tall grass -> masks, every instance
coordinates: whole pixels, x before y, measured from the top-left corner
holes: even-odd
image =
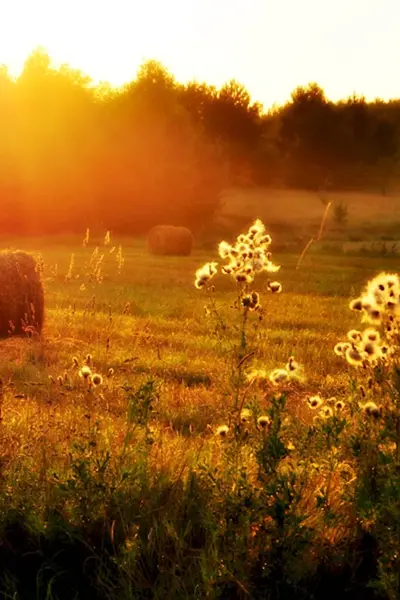
[[[0,448],[1,595],[5,598],[91,599],[176,598],[399,598],[400,483],[399,454],[400,433],[397,310],[399,286],[397,275],[372,277],[382,264],[372,257],[366,265],[354,257],[347,266],[339,259],[306,255],[301,272],[296,271],[297,257],[284,256],[278,285],[266,271],[278,271],[268,254],[271,241],[259,223],[233,243],[222,244],[218,250],[225,264],[199,267],[204,254],[180,260],[145,257],[141,249],[118,245],[108,238],[96,245],[88,231],[82,248],[73,248],[74,260],[71,268],[70,251],[41,247],[48,306],[46,330],[42,339],[9,339],[0,348]],[[357,330],[358,313],[348,310],[349,295],[356,299],[363,280],[372,280],[361,295],[361,316],[373,322]],[[396,306],[386,297],[394,289]]]

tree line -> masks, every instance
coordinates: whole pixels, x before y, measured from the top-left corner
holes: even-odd
[[[218,89],[204,83],[181,84],[159,63],[150,61],[141,66],[135,80],[119,89],[103,85],[93,86],[87,76],[66,66],[54,69],[47,54],[37,49],[26,61],[21,75],[14,81],[4,66],[0,72],[0,232],[10,234],[76,232],[98,227],[126,233],[141,233],[157,223],[185,224],[195,230],[207,226],[218,208],[222,190],[232,186],[256,186],[291,187],[316,190],[341,189],[375,189],[384,194],[400,181],[399,155],[400,100],[366,102],[363,98],[354,96],[336,103],[330,102],[317,84],[296,88],[285,105],[265,112],[260,104],[253,101],[244,86],[233,80]]]

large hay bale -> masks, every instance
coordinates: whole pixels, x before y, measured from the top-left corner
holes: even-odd
[[[40,275],[38,271],[36,262],[32,256],[22,251],[11,251],[7,250],[0,252],[0,337],[6,337],[31,332],[41,334],[44,318],[44,293]]]
[[[148,235],[148,249],[151,254],[161,255],[182,256],[189,256],[191,253],[193,245],[193,236],[190,230],[185,227],[179,227],[167,225],[160,225],[152,228]]]

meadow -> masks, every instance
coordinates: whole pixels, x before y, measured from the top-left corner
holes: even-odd
[[[144,239],[113,238],[104,246],[104,234],[91,234],[85,247],[80,238],[3,240],[3,245],[28,250],[38,258],[46,293],[46,319],[43,337],[11,338],[0,342],[1,412],[0,437],[0,485],[1,573],[0,598],[86,598],[325,598],[398,598],[398,558],[399,441],[388,426],[367,425],[360,409],[343,418],[336,413],[319,423],[306,399],[318,395],[350,403],[361,389],[353,368],[332,350],[357,323],[357,316],[349,310],[349,303],[378,272],[399,272],[400,260],[396,255],[345,255],[311,247],[298,268],[299,253],[271,248],[274,262],[282,266],[276,276],[283,287],[282,294],[267,293],[268,276],[260,275],[258,287],[264,308],[263,319],[254,318],[249,324],[250,350],[238,354],[234,282],[220,274],[213,279],[212,305],[219,309],[216,323],[205,292],[194,287],[196,269],[217,257],[216,245],[208,240],[189,257],[149,256]],[[304,368],[303,376],[277,387],[267,377],[260,387],[246,383],[245,375],[251,367],[270,373],[285,366],[291,356]],[[369,383],[368,399],[383,399],[383,385]],[[373,472],[379,481],[380,493],[367,490]],[[390,441],[397,450],[373,452]],[[394,488],[381,483],[385,476]],[[94,377],[84,377],[87,366]],[[263,425],[263,414],[271,429]]]

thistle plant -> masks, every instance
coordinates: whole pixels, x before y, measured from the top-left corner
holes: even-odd
[[[284,369],[276,369],[269,375],[265,370],[254,368],[248,371],[248,363],[257,355],[257,330],[265,315],[265,295],[270,294],[279,294],[282,290],[281,283],[272,279],[272,275],[280,271],[280,266],[273,263],[270,248],[272,240],[261,220],[257,219],[245,234],[240,234],[234,243],[223,241],[218,244],[218,253],[222,263],[214,261],[205,264],[196,271],[195,286],[198,290],[203,290],[207,296],[206,313],[215,318],[217,332],[230,348],[231,366],[231,383],[233,390],[233,416],[236,431],[241,433],[244,428],[241,417],[245,409],[244,404],[251,387],[260,391],[265,383],[277,386],[299,375],[300,367],[292,356],[289,361]],[[223,312],[216,302],[214,281],[218,273],[230,279],[235,286],[236,298],[230,308],[236,312],[233,329],[236,336],[232,336],[232,329],[228,324]],[[217,433],[222,437],[226,437],[229,431],[222,424]],[[262,277],[267,275],[266,281],[262,282]],[[252,330],[254,335],[249,335]]]

